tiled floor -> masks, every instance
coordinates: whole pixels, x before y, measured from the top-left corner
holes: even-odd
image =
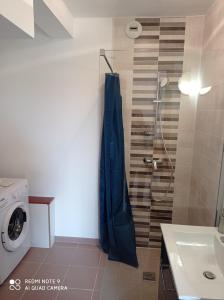
[[[159,261],[159,250],[138,249],[138,255],[140,267],[136,269],[120,263],[112,262],[107,260],[105,254],[100,251],[96,246],[78,244],[56,243],[52,249],[48,249],[32,248],[14,271],[0,288],[0,300],[7,300],[66,300],[143,300],[148,299],[153,300],[157,300]],[[9,291],[9,279],[21,279],[21,290],[17,291]],[[143,280],[143,271],[156,272],[156,281],[152,282]],[[49,279],[56,280],[56,283],[40,284],[36,283],[28,284],[24,282],[28,279],[38,280]],[[66,290],[37,290],[32,289],[43,286],[53,288],[60,286],[64,286]],[[25,290],[28,286],[31,290]]]

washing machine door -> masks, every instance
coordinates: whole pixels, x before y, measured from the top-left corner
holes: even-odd
[[[1,232],[1,240],[4,247],[7,251],[11,251],[11,252],[15,251],[22,245],[24,241],[27,236],[29,229],[29,211],[28,204],[24,202],[15,202],[15,203],[11,205],[5,213],[3,224]]]

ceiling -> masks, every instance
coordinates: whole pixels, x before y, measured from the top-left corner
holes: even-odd
[[[74,17],[109,17],[132,16],[183,16],[198,15],[205,14],[208,9],[212,4],[215,0],[64,0]]]

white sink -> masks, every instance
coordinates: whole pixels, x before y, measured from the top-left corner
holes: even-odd
[[[180,225],[162,224],[161,226],[166,247],[179,299],[189,299],[224,300],[224,244],[220,239],[222,235],[218,233],[217,228],[213,227],[184,226]],[[215,279],[209,279],[204,276],[204,272],[209,272],[215,275]]]

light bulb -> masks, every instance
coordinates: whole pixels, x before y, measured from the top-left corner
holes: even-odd
[[[210,92],[212,88],[213,87],[209,86],[207,87],[201,88],[199,93],[200,95],[204,95]]]
[[[187,95],[196,96],[200,94],[200,95],[204,95],[208,93],[212,88],[211,86],[203,88],[200,80],[198,77],[192,77],[190,73],[184,73],[178,82],[178,87],[182,94]]]
[[[187,95],[189,95],[191,88],[191,80],[190,75],[189,73],[185,73],[185,75],[184,73],[180,79],[179,79],[178,83],[178,87],[182,94]]]

